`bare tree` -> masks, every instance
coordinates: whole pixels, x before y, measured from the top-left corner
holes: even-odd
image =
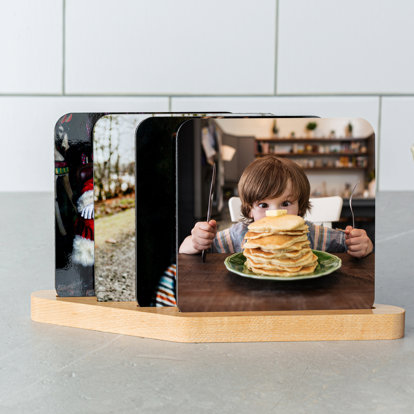
[[[97,188],[97,199],[100,200],[111,198],[118,195],[120,187],[119,179],[120,175],[119,166],[119,120],[117,116],[107,116],[107,122],[103,123],[103,131],[95,131],[94,138],[94,182]]]

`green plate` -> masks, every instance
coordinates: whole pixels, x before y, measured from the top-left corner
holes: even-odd
[[[312,250],[314,254],[318,257],[318,264],[313,273],[305,275],[291,276],[287,277],[273,276],[255,273],[246,268],[244,264],[246,260],[245,256],[241,253],[236,253],[226,258],[224,264],[229,271],[244,277],[257,279],[285,281],[309,279],[316,278],[327,275],[337,270],[341,267],[342,262],[340,258],[336,256],[326,252],[316,250]]]

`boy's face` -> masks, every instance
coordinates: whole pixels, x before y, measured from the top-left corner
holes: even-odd
[[[268,198],[258,201],[254,203],[250,212],[250,217],[255,221],[256,221],[266,216],[266,210],[272,210],[283,209],[287,210],[287,214],[298,215],[299,209],[298,200],[295,200],[291,193],[291,184],[289,183],[282,195],[276,198]]]

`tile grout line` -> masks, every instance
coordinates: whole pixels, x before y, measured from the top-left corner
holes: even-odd
[[[278,47],[279,27],[279,0],[276,0],[276,7],[275,12],[276,10],[275,17],[275,48],[274,69],[274,94],[276,97],[277,93],[277,85],[278,65]]]
[[[275,98],[370,98],[387,97],[414,98],[414,93],[410,94],[383,94],[379,95],[378,93],[367,94],[349,93],[324,93],[302,94],[279,94],[276,96],[272,94],[222,94],[177,94],[169,95],[169,93],[160,94],[162,93],[146,93],[142,94],[136,93],[126,93],[122,94],[118,93],[104,93],[100,94],[96,93],[83,94],[79,93],[65,93],[65,97],[87,98],[90,97],[102,97],[137,98],[166,97],[170,96],[174,98],[216,98],[220,99],[231,98],[244,98],[248,99],[253,98],[264,98],[262,99]],[[58,93],[0,93],[0,98],[5,97],[51,97],[62,96]]]
[[[66,23],[65,25],[66,19],[66,0],[61,0],[63,1],[62,6],[62,94],[64,97],[66,93],[65,88],[66,64],[66,59],[65,61],[66,51]]]

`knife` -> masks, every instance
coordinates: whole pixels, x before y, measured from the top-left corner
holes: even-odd
[[[351,213],[352,217],[352,227],[355,228],[355,224],[354,213],[352,207],[352,199],[356,188],[359,183],[358,181],[354,186],[350,196],[349,203]]]
[[[213,196],[214,185],[216,176],[216,165],[214,162],[213,167],[211,182],[208,201],[207,220],[207,224],[211,219],[211,211]],[[206,250],[202,250],[202,262],[204,263],[206,259]]]

